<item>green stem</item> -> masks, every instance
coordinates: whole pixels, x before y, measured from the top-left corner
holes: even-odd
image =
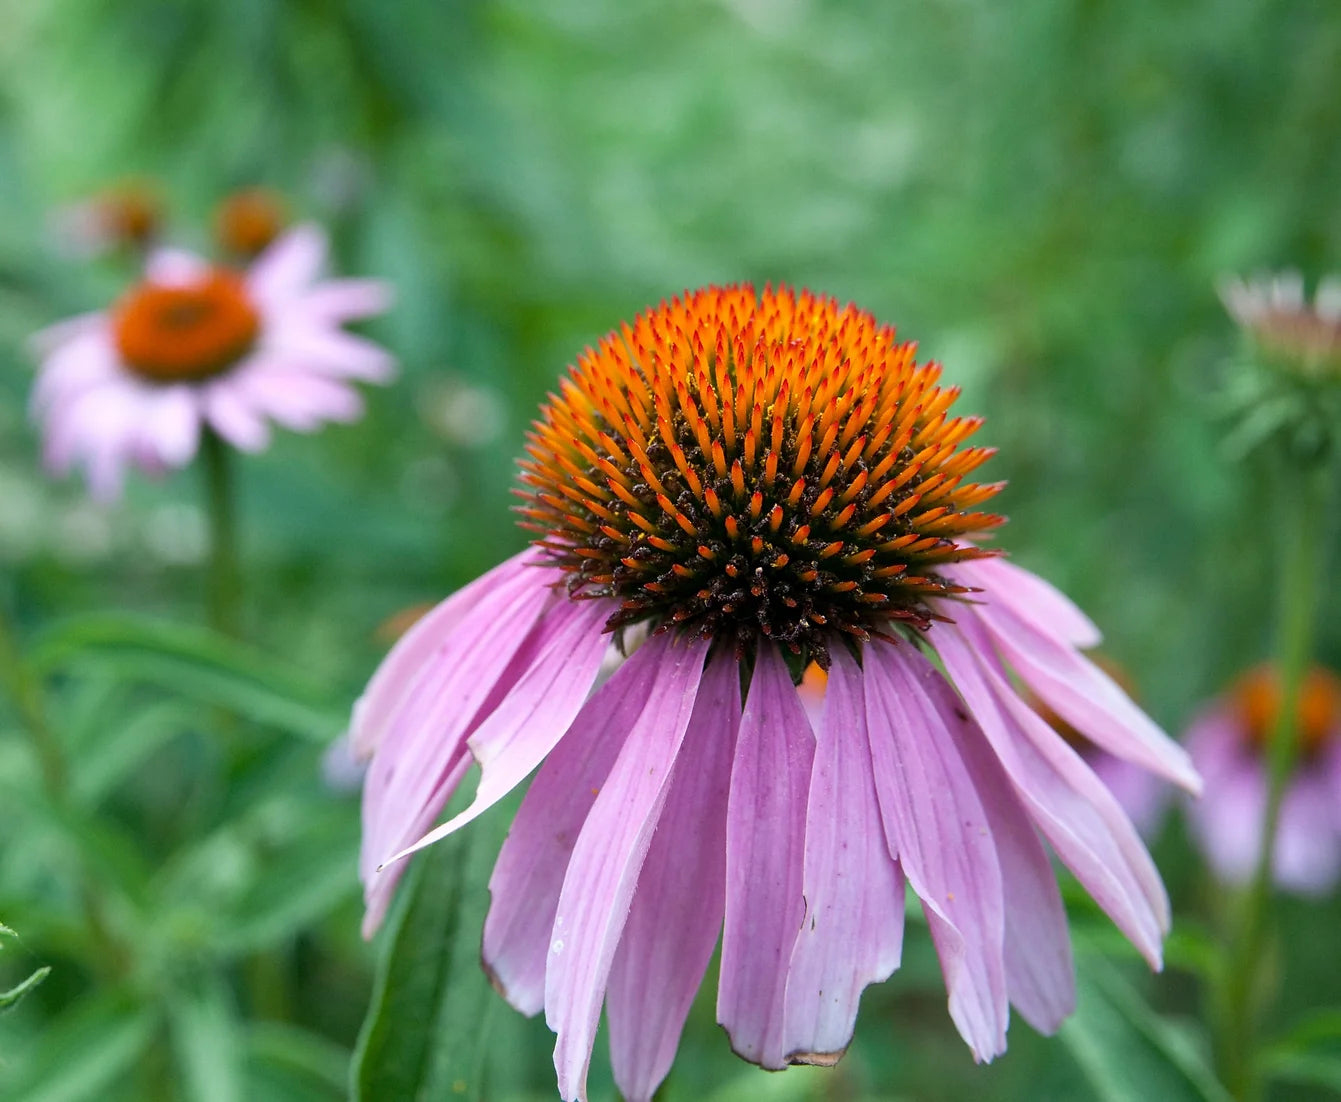
[[[1322,576],[1331,481],[1327,468],[1288,471],[1276,480],[1282,506],[1275,666],[1280,686],[1279,707],[1266,749],[1267,797],[1254,872],[1242,900],[1230,941],[1221,997],[1219,1051],[1222,1078],[1233,1096],[1243,1102],[1256,1098],[1260,1092],[1254,1058],[1259,1012],[1260,965],[1266,949],[1271,897],[1273,860],[1281,807],[1299,755],[1298,713],[1304,682],[1311,665],[1315,639],[1317,599]]]
[[[228,446],[216,433],[207,429],[202,437],[201,452],[210,529],[210,550],[207,581],[207,607],[210,624],[219,632],[233,636],[238,635],[238,617],[241,588],[238,562],[235,499],[232,471]]]
[[[27,733],[42,774],[43,786],[51,803],[58,808],[65,808],[69,801],[69,773],[61,743],[46,718],[43,689],[40,681],[24,661],[17,637],[4,610],[0,607],[0,684],[10,697],[22,726]],[[90,880],[82,879],[79,888],[80,901],[92,949],[94,969],[116,979],[124,976],[130,968],[130,955],[112,931],[102,894]]]

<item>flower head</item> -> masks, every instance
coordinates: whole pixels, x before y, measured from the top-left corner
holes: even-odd
[[[1163,886],[1133,827],[1082,759],[1014,690],[1016,677],[1096,744],[1193,788],[1198,783],[1185,757],[1078,648],[1098,642],[1096,628],[1048,583],[981,550],[974,540],[1001,520],[976,508],[999,488],[966,480],[991,452],[963,445],[979,422],[949,414],[956,392],[870,315],[811,294],[735,287],[697,291],[648,311],[581,357],[537,420],[523,465],[521,513],[536,542],[426,615],[393,649],[354,710],[355,748],[373,757],[365,788],[363,864],[369,934],[383,915],[406,856],[472,820],[538,768],[494,869],[482,956],[502,994],[522,1012],[546,1011],[563,1098],[581,1098],[601,1008],[606,1006],[616,1081],[629,1099],[649,1099],[671,1064],[688,1008],[720,937],[717,1013],[737,1054],[766,1067],[837,1061],[852,1035],[861,989],[890,976],[900,962],[905,884],[920,898],[945,972],[951,1017],[979,1060],[1003,1051],[1010,1004],[1040,1029],[1053,1029],[1073,1007],[1074,983],[1064,911],[1040,833],[1154,965],[1169,917]],[[433,825],[473,762],[482,768],[473,803],[442,826]],[[822,695],[796,687],[809,660],[828,669]],[[592,692],[611,655],[628,657]]]
[[[1305,296],[1303,279],[1296,271],[1248,279],[1229,278],[1222,283],[1221,296],[1226,308],[1263,354],[1305,375],[1334,375],[1341,371],[1341,277],[1328,277],[1319,283],[1311,304]]]
[[[60,209],[55,214],[53,228],[58,245],[63,251],[78,257],[93,257],[118,249],[143,249],[149,247],[159,235],[164,219],[164,204],[160,191],[151,181],[129,180],[108,188],[86,200]]]
[[[85,466],[93,495],[105,500],[118,496],[127,464],[152,472],[183,466],[194,456],[202,428],[210,429],[238,448],[255,452],[269,443],[268,419],[298,431],[312,431],[325,422],[356,420],[363,406],[352,380],[387,381],[393,362],[381,348],[342,329],[342,323],[382,312],[390,299],[385,284],[366,280],[320,280],[326,253],[325,235],[311,226],[299,228],[272,244],[245,273],[181,252],[165,249],[150,256],[143,279],[108,311],[72,319],[39,335],[37,345],[44,358],[32,397],[33,412],[43,425],[47,466],[58,474],[77,464]]]
[[[1205,795],[1189,812],[1193,835],[1218,876],[1231,883],[1245,882],[1252,876],[1257,860],[1268,790],[1266,750],[1279,716],[1281,687],[1274,667],[1260,666],[1241,675],[1224,695],[1209,705],[1192,723],[1185,740],[1192,759],[1206,780]],[[1313,668],[1304,681],[1296,721],[1301,757],[1282,801],[1273,856],[1272,874],[1279,887],[1304,894],[1321,894],[1332,890],[1341,874],[1341,821],[1335,811],[1341,799],[1341,679],[1325,669]]]
[[[281,235],[288,220],[282,199],[272,191],[260,187],[241,190],[228,195],[219,205],[215,213],[215,235],[220,245],[226,253],[247,259],[257,256]]]

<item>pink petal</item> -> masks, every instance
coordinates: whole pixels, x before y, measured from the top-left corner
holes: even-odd
[[[1070,599],[1041,577],[1002,558],[996,557],[957,564],[946,571],[963,583],[984,590],[983,598],[988,604],[1003,606],[1044,634],[1059,639],[1073,647],[1085,649],[1096,646],[1103,640],[1099,629]]]
[[[886,844],[867,739],[867,718],[860,667],[841,645],[831,650],[832,662],[818,725],[818,736],[807,806],[803,885],[806,915],[792,952],[786,991],[786,1022],[784,1046],[791,1063],[835,1064],[851,1040],[863,987],[886,980],[900,964],[903,931],[904,879]]]
[[[711,658],[704,672],[685,737],[610,972],[606,1000],[612,1062],[616,1082],[627,1102],[648,1102],[670,1069],[689,1010],[710,960],[722,926],[725,901],[726,851],[726,818],[732,758],[741,709],[739,665],[728,650]]]
[[[964,713],[962,704],[942,678],[927,683],[985,811],[1001,871],[1004,899],[1004,958],[1009,1000],[1029,1023],[1043,1033],[1052,1033],[1076,1007],[1075,975],[1066,915],[1051,862],[1007,775],[979,726]]]
[[[248,287],[257,300],[266,308],[282,307],[320,276],[325,264],[328,250],[327,238],[322,230],[310,223],[293,228],[269,246],[250,268],[247,278]]]
[[[609,971],[643,863],[669,786],[670,776],[688,725],[709,644],[701,638],[677,639],[659,635],[644,645],[630,661],[656,663],[658,672],[640,716],[629,733],[610,774],[595,801],[575,845],[559,899],[546,973],[545,1002],[547,1022],[557,1035],[554,1057],[560,1095],[566,1100],[585,1099],[587,1073]]]
[[[339,279],[322,282],[308,290],[293,305],[294,311],[312,320],[328,324],[335,324],[367,318],[385,313],[394,302],[394,290],[389,282],[373,279]]]
[[[291,364],[307,372],[319,373],[335,379],[356,379],[376,383],[387,383],[395,376],[395,360],[384,348],[363,337],[337,329],[295,324],[277,325],[267,342],[267,350],[274,359]]]
[[[1218,878],[1233,883],[1243,883],[1251,877],[1257,860],[1266,801],[1266,777],[1260,758],[1246,747],[1246,734],[1230,709],[1216,707],[1197,717],[1185,738],[1193,761],[1204,777],[1206,787],[1201,799],[1188,802],[1188,819],[1192,834]]]
[[[437,841],[475,819],[524,780],[552,750],[577,715],[599,671],[607,640],[601,629],[611,610],[608,601],[594,600],[561,600],[546,618],[549,634],[537,657],[497,708],[479,723],[467,741],[483,772],[473,801],[466,809],[387,860],[395,862]]]
[[[735,1053],[766,1068],[786,1067],[785,1014],[787,969],[804,913],[802,894],[807,800],[815,742],[811,727],[780,652],[772,643],[761,642],[735,749],[728,806],[726,904],[716,1020],[727,1029]]]
[[[1029,687],[1063,719],[1099,747],[1176,782],[1196,795],[1202,783],[1183,748],[1166,736],[1106,673],[1072,648],[1040,631],[1006,606],[987,604],[966,611],[985,627],[1013,669]]]
[[[148,282],[162,286],[182,286],[199,282],[209,274],[211,266],[206,260],[190,252],[174,248],[155,249],[146,262],[145,277]]]
[[[380,745],[411,685],[431,658],[439,655],[463,617],[491,592],[502,587],[525,570],[536,570],[540,557],[534,549],[528,548],[483,575],[436,606],[421,618],[399,639],[378,668],[354,707],[350,727],[355,757],[366,758]]]
[[[1324,896],[1334,887],[1341,872],[1341,841],[1333,825],[1336,813],[1337,793],[1316,761],[1304,761],[1299,767],[1290,782],[1282,802],[1273,856],[1272,879],[1284,889],[1309,896]]]
[[[242,397],[230,378],[226,377],[210,383],[202,392],[202,402],[206,419],[214,430],[225,440],[242,451],[259,452],[269,444],[270,432],[265,421]]]
[[[141,438],[147,446],[147,451],[166,468],[180,468],[191,462],[197,452],[201,422],[200,411],[194,389],[185,385],[163,387],[150,401],[141,426]]]
[[[328,422],[350,422],[358,419],[364,410],[362,399],[354,389],[333,379],[322,377],[259,353],[255,358],[235,370],[229,381],[241,399],[257,412],[267,415],[293,431],[311,432]]]
[[[465,740],[495,686],[509,692],[520,673],[509,668],[533,629],[548,638],[563,625],[563,618],[540,618],[555,597],[548,585],[550,571],[518,571],[472,607],[433,659],[426,663],[392,719],[386,739],[374,756],[365,785],[363,804],[364,828],[361,870],[366,884],[374,881],[379,866],[420,835],[411,825],[419,822],[440,779],[465,750]]]
[[[968,621],[960,624],[936,624],[930,637],[962,697],[987,737],[1028,812],[1064,862],[1155,969],[1161,966],[1161,937],[1169,922],[1168,900],[1155,867],[1135,831],[1112,796],[1061,737],[1016,696],[991,654],[990,642],[976,625]]]
[[[559,897],[574,845],[596,798],[649,697],[658,673],[664,643],[658,643],[658,650],[650,660],[640,660],[636,654],[620,666],[586,704],[540,768],[510,828],[490,880],[491,904],[484,927],[482,960],[505,999],[528,1016],[543,1008],[546,964]]]
[[[107,313],[99,311],[76,315],[52,324],[34,333],[29,339],[29,347],[36,358],[45,359],[51,356],[62,346],[70,342],[75,338],[95,330],[107,330]]]
[[[42,363],[32,390],[29,406],[31,412],[38,416],[54,411],[58,405],[75,400],[81,394],[100,385],[124,381],[125,375],[104,320],[100,314],[100,324],[82,325],[77,333],[51,350]]]
[[[905,876],[922,902],[946,980],[951,1017],[978,1060],[989,1060],[1004,1050],[1009,1011],[1003,954],[1004,914],[1001,873],[988,819],[965,765],[956,752],[949,728],[957,721],[951,702],[936,688],[941,676],[912,645],[876,643],[865,647],[864,683],[875,784],[891,852],[896,852]]]
[[[1165,812],[1169,806],[1172,790],[1168,784],[1145,769],[1101,750],[1088,750],[1082,754],[1092,770],[1114,796],[1141,835],[1152,840],[1157,834]]]

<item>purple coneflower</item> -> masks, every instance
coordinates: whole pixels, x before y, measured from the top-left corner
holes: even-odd
[[[1280,678],[1271,666],[1262,666],[1244,673],[1223,696],[1213,702],[1191,725],[1184,742],[1206,783],[1205,796],[1189,811],[1193,835],[1217,875],[1228,882],[1245,883],[1252,877],[1260,851],[1268,788],[1266,750],[1280,710]],[[1303,894],[1318,895],[1331,891],[1341,873],[1341,703],[1341,679],[1317,667],[1305,678],[1297,716],[1300,757],[1282,800],[1272,858],[1272,878],[1281,888]]]
[[[392,376],[393,360],[382,348],[341,328],[343,323],[383,312],[389,303],[389,287],[376,280],[321,280],[328,245],[322,231],[304,225],[279,238],[243,273],[177,250],[159,250],[149,257],[144,278],[109,311],[73,318],[38,335],[43,361],[33,392],[32,409],[44,428],[46,465],[57,475],[83,465],[93,496],[105,501],[118,497],[128,464],[154,474],[188,464],[198,449],[202,429],[209,429],[237,448],[254,452],[268,445],[270,420],[296,431],[312,431],[329,421],[353,421],[362,413],[362,400],[350,381],[384,382]]]
[[[538,768],[494,869],[482,957],[502,994],[523,1013],[547,1013],[562,1097],[581,1098],[603,1002],[617,1083],[630,1100],[648,1099],[669,1069],[691,1001],[721,938],[717,1015],[738,1055],[767,1068],[837,1061],[852,1035],[861,991],[899,966],[906,884],[920,897],[947,981],[950,1014],[978,1060],[1003,1052],[1010,1003],[1037,1028],[1052,1031],[1074,1006],[1073,975],[1065,913],[1040,833],[1156,968],[1169,912],[1160,877],[1122,809],[1071,747],[1018,696],[1016,676],[1093,742],[1193,789],[1199,782],[1184,754],[1078,649],[1099,639],[1091,622],[1048,584],[969,541],[1002,520],[974,509],[1000,488],[965,480],[992,452],[962,445],[980,421],[948,415],[957,392],[868,314],[830,299],[740,286],[698,291],[648,311],[583,355],[535,422],[523,464],[522,514],[539,539],[429,613],[391,652],[355,708],[353,738],[372,761],[364,796],[366,933],[377,929],[406,856],[470,822]],[[601,664],[626,629],[648,626],[652,633],[593,694]],[[796,685],[812,660],[829,674],[814,728]],[[482,768],[473,804],[441,826],[433,825],[473,762]]]

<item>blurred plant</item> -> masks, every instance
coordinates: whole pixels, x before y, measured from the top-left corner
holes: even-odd
[[[215,213],[214,222],[215,237],[224,253],[246,260],[255,258],[274,242],[283,231],[288,221],[288,217],[284,202],[278,194],[268,189],[256,187],[233,192],[221,202]]]
[[[582,355],[533,426],[518,492],[534,544],[420,618],[381,665],[354,710],[353,747],[372,758],[364,792],[365,933],[381,925],[407,857],[472,821],[538,769],[493,868],[482,955],[492,981],[518,1011],[547,1013],[561,1097],[584,1100],[602,1004],[606,1005],[614,1079],[630,1102],[648,1102],[670,1070],[694,996],[721,936],[717,1015],[738,1055],[765,1068],[838,1063],[853,1036],[862,990],[889,978],[902,960],[905,889],[918,897],[941,962],[951,1019],[978,1061],[1003,1053],[1011,1005],[1038,1030],[1052,1033],[1076,1006],[1067,919],[1039,831],[1153,968],[1161,966],[1169,903],[1152,861],[1110,792],[1013,689],[1010,670],[1091,741],[1194,791],[1200,784],[1186,757],[1080,649],[1099,641],[1094,624],[1042,579],[994,558],[976,542],[1004,519],[975,509],[1002,488],[967,480],[993,451],[964,445],[981,421],[949,415],[958,392],[869,314],[808,293],[735,286],[691,292],[647,311]],[[626,628],[651,633],[602,686],[591,691]],[[483,771],[472,803],[432,830],[474,760]],[[816,728],[806,713],[817,689],[802,673],[811,661],[829,673]],[[375,1005],[362,1060],[391,1015]],[[457,958],[456,926],[442,944],[440,957]]]
[[[1269,582],[1277,600],[1271,727],[1262,747],[1266,778],[1260,822],[1250,833],[1257,842],[1250,876],[1233,922],[1218,997],[1218,1053],[1223,1080],[1238,1099],[1255,1098],[1262,1088],[1257,1032],[1267,995],[1261,990],[1262,962],[1270,925],[1270,899],[1282,820],[1293,774],[1308,752],[1301,723],[1308,715],[1304,693],[1314,656],[1319,600],[1329,574],[1327,559],[1334,511],[1341,422],[1341,327],[1341,284],[1324,282],[1311,305],[1305,301],[1301,277],[1288,274],[1252,283],[1225,282],[1221,295],[1242,328],[1247,350],[1233,365],[1226,397],[1234,419],[1228,438],[1234,451],[1252,455],[1264,474],[1275,515],[1269,523],[1277,544]],[[1203,749],[1214,763],[1216,746],[1226,743],[1201,731]],[[1265,710],[1259,701],[1251,705],[1255,714]]]
[[[0,1011],[8,1010],[18,1005],[21,1000],[47,978],[51,971],[50,966],[43,966],[38,968],[17,984],[6,990],[0,990]],[[17,934],[8,927],[0,923],[0,938],[17,938]],[[0,950],[4,947],[0,942]]]
[[[165,204],[158,184],[148,180],[128,180],[80,202],[58,209],[53,215],[53,234],[59,251],[74,259],[91,259],[109,252],[120,251],[143,254],[158,240],[164,227]]]

